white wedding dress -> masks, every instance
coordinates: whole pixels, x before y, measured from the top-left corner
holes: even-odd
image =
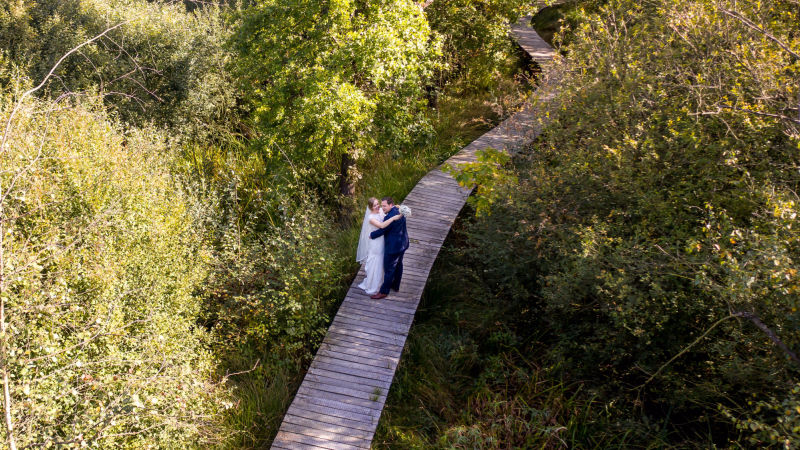
[[[369,239],[369,233],[379,228],[369,223],[370,219],[376,219],[379,223],[383,221],[384,214],[380,213],[376,214],[372,214],[367,210],[362,228],[357,255],[357,260],[363,264],[366,275],[365,279],[357,286],[370,295],[374,294],[378,292],[383,281],[384,272],[383,268],[384,246],[384,238]]]

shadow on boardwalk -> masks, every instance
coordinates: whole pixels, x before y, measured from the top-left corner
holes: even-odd
[[[402,290],[382,300],[373,300],[357,287],[365,275],[362,269],[354,280],[285,416],[271,448],[278,449],[335,449],[370,448],[371,443],[411,325],[431,268],[445,239],[471,191],[460,187],[454,179],[437,168],[423,177],[402,202],[415,212],[406,222],[411,244],[405,254]],[[452,165],[476,161],[476,151],[489,147],[513,151],[531,142],[540,130],[534,106],[526,105],[523,109],[464,148],[445,162]],[[555,56],[555,51],[528,25],[531,17],[524,17],[511,29],[520,46],[545,70]]]

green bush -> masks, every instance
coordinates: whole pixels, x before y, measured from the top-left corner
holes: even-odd
[[[789,349],[800,350],[797,263],[800,251],[797,228],[800,136],[797,119],[800,40],[797,35],[798,11],[794,2],[775,0],[765,9],[755,3],[658,0],[646,3],[615,0],[579,25],[562,71],[561,91],[548,109],[552,121],[521,165],[518,184],[487,218],[475,223],[470,241],[487,282],[503,300],[518,303],[522,321],[548,330],[548,360],[562,364],[570,379],[583,379],[601,402],[625,402],[632,418],[644,423],[665,421],[663,432],[675,444],[699,439],[725,445],[752,431],[753,444],[797,442],[797,431],[791,427],[798,366],[776,342],[778,338]]]
[[[340,287],[342,262],[334,247],[335,239],[333,234],[339,227],[333,226],[327,210],[296,192],[292,197],[284,197],[277,208],[270,203],[257,200],[245,210],[239,205],[234,205],[225,216],[218,217],[210,235],[216,239],[212,270],[204,283],[202,295],[206,297],[207,319],[220,340],[220,350],[235,358],[231,363],[251,364],[259,358],[264,364],[257,371],[272,376],[278,365],[310,359],[309,352],[324,334],[333,300],[331,293]],[[222,197],[224,202],[234,202],[235,186],[231,185]]]
[[[530,2],[517,0],[446,0],[432,2],[425,10],[431,28],[443,38],[443,52],[446,65],[438,83],[440,87],[453,77],[463,77],[470,80],[472,85],[480,89],[485,89],[497,81],[493,75],[503,66],[513,44],[509,37],[510,23],[514,23],[525,9],[530,7]]]
[[[0,65],[0,86],[8,86],[15,74],[24,75],[36,85],[48,74],[57,61],[71,49],[116,25],[123,24],[64,60],[43,92],[54,99],[62,94],[89,91],[103,94],[107,105],[112,106],[123,121],[139,125],[151,123],[171,127],[171,132],[186,140],[203,141],[224,141],[247,131],[242,121],[233,79],[227,68],[232,55],[224,46],[232,32],[232,24],[226,20],[226,9],[208,4],[188,12],[182,2],[152,2],[140,0],[37,0],[32,2],[12,1],[0,6]]]
[[[209,335],[195,324],[201,306],[193,293],[206,274],[208,254],[189,214],[190,201],[170,174],[165,137],[152,128],[123,132],[119,124],[108,117],[99,101],[74,104],[30,101],[17,112],[2,159],[0,174],[3,226],[1,291],[8,331],[2,337],[5,366],[10,374],[11,417],[18,446],[88,446],[135,448],[150,446],[165,448],[208,445],[222,441],[219,414],[228,400],[225,388],[215,376],[217,363],[208,349]],[[4,125],[14,103],[4,94],[0,116]]]

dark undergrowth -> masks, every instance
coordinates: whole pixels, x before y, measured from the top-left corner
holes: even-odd
[[[556,448],[660,447],[664,444],[657,435],[637,424],[623,422],[613,403],[604,404],[579,380],[571,379],[559,364],[544,363],[549,330],[530,326],[530,311],[520,311],[516,302],[505,299],[484,281],[466,249],[468,243],[461,225],[457,223],[432,271],[372,445],[378,448],[402,449],[413,448]],[[648,435],[650,444],[642,444],[642,434]]]

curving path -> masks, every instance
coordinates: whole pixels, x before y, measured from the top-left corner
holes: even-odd
[[[445,239],[471,191],[460,187],[452,177],[437,168],[423,177],[402,203],[411,207],[414,216],[407,218],[407,228],[411,243],[404,256],[404,270],[401,291],[381,300],[373,300],[356,287],[365,276],[363,267],[353,282],[288,410],[272,445],[274,449],[369,449],[421,296],[432,266]],[[512,151],[532,141],[538,133],[537,116],[534,106],[526,105],[523,109],[464,148],[445,162],[452,165],[476,161],[476,151],[490,147]],[[555,55],[554,51],[529,25],[529,15],[512,26],[512,31],[520,46],[544,69]]]

